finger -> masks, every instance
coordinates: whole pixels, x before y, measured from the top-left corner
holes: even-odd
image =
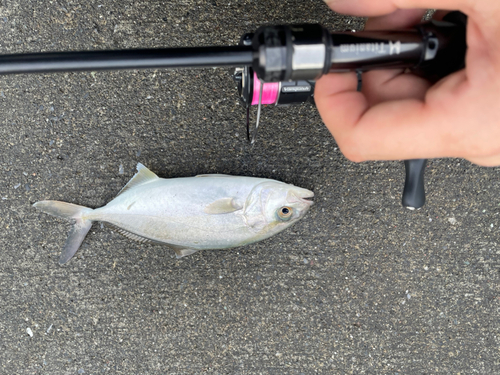
[[[430,85],[428,81],[422,78],[412,75],[404,73],[404,70],[399,69],[395,70],[386,70],[366,72],[363,76],[363,92],[367,99],[370,106],[386,101],[413,98],[423,99]],[[391,14],[368,19],[365,30],[376,30],[405,29],[419,23],[426,12],[423,10],[414,9],[410,10],[397,10]]]
[[[337,73],[323,76],[316,82],[315,89],[315,103],[325,124],[335,139],[343,154],[349,159],[355,161],[362,161],[353,156],[356,146],[353,141],[349,145],[344,139],[351,126],[359,121],[360,116],[370,107],[365,97],[362,93],[356,91],[357,81],[357,77],[355,73]],[[354,150],[351,155],[350,150]],[[347,108],[348,110],[342,109]]]
[[[401,71],[372,71],[363,74],[363,85],[362,91],[370,107],[386,101],[399,100],[413,98],[423,100],[428,90],[431,86],[430,82],[424,79],[411,74],[407,74]]]
[[[475,5],[475,0],[379,0],[375,1],[371,0],[325,0],[330,7],[335,11],[341,13],[349,14],[357,16],[378,16],[391,13],[398,9],[431,9],[460,10],[470,15]]]
[[[391,13],[381,16],[376,17],[372,17],[368,19],[365,26],[365,30],[380,30],[405,29],[415,25],[421,22],[423,16],[425,15],[426,11],[421,9],[398,9]]]
[[[407,99],[382,103],[370,108],[366,98],[362,93],[351,91],[355,83],[349,74],[332,74],[323,77],[317,81],[315,95],[315,102],[324,122],[334,137],[345,156],[353,161],[428,158],[448,156],[460,156],[455,149],[450,149],[450,145],[455,144],[449,140],[454,134],[453,126],[447,118],[447,110],[439,110],[423,101],[415,99]],[[440,128],[441,135],[436,137],[436,127]]]
[[[495,157],[479,158],[469,158],[468,160],[473,163],[481,166],[488,167],[493,167],[500,166],[500,156],[493,156]]]

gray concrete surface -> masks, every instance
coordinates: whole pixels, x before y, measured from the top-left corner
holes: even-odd
[[[102,72],[0,77],[0,128],[0,225],[2,229],[0,273],[0,374],[487,374],[500,373],[499,277],[500,169],[479,168],[461,160],[434,160],[427,169],[428,206],[417,212],[405,211],[400,205],[404,166],[398,162],[351,163],[343,157],[313,107],[264,108],[261,136],[253,149],[245,141],[245,116],[228,69]],[[316,204],[304,220],[290,230],[263,242],[231,251],[207,251],[179,260],[166,247],[136,244],[96,224],[74,259],[64,268],[56,263],[68,229],[68,224],[35,211],[30,204],[43,199],[57,199],[98,208],[110,200],[132,176],[139,161],[163,177],[191,176],[200,173],[224,173],[274,178],[316,191]],[[63,50],[225,44],[236,44],[240,35],[263,23],[320,22],[333,30],[360,27],[362,21],[332,14],[321,1],[131,1],[37,1],[3,0],[0,4],[0,44],[2,53]]]

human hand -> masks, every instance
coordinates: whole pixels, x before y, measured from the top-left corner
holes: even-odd
[[[336,140],[341,150],[348,159],[358,162],[368,160],[387,160],[450,157],[459,157],[484,166],[500,166],[500,2],[486,0],[326,0],[330,7],[337,12],[360,16],[370,16],[365,29],[401,29],[417,24],[425,12],[414,8],[437,8],[461,11],[468,15],[466,68],[446,77],[434,85],[423,79],[400,70],[372,71],[363,74],[363,92],[356,92],[357,78],[355,73],[337,73],[325,75],[316,82],[315,101],[324,122]]]

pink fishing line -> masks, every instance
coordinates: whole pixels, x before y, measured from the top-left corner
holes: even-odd
[[[264,83],[262,95],[262,99],[261,104],[275,104],[277,100],[279,91],[279,83]],[[259,101],[260,89],[261,84],[258,78],[256,73],[254,71],[254,85],[253,92],[252,105],[258,105]]]

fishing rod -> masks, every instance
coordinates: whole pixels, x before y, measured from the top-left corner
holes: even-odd
[[[465,67],[467,17],[461,12],[452,12],[441,21],[432,21],[420,24],[411,29],[382,31],[343,32],[331,33],[323,26],[315,24],[264,26],[252,33],[243,35],[238,46],[149,49],[41,53],[0,55],[0,74],[12,74],[129,69],[170,68],[235,67],[233,78],[237,83],[240,98],[247,111],[247,137],[254,143],[259,125],[262,104],[291,105],[314,101],[314,91],[315,81],[325,74],[333,72],[358,72],[358,77],[362,77],[362,72],[379,69],[405,69],[434,81]],[[405,160],[406,178],[402,201],[404,207],[415,209],[422,207],[425,203],[424,176],[426,160]],[[250,132],[249,117],[251,106],[258,106],[256,126]],[[359,79],[358,90],[362,86]]]

